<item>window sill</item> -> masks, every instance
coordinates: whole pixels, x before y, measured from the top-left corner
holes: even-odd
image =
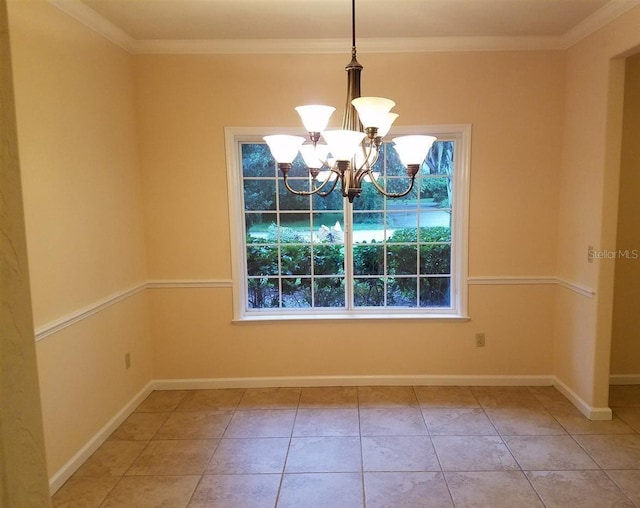
[[[417,320],[436,322],[467,322],[471,320],[470,316],[456,314],[438,313],[399,313],[389,314],[371,313],[353,312],[340,314],[330,313],[324,313],[292,315],[275,315],[271,314],[257,315],[251,315],[233,319],[231,324],[240,325],[249,325],[253,323],[260,323],[307,322],[340,321],[351,322],[377,320],[399,321],[406,320],[410,321]]]

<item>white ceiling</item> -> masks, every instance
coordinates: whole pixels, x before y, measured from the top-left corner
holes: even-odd
[[[351,36],[351,0],[49,0],[54,4],[132,52],[201,52],[218,48],[222,52],[291,52],[344,50]],[[356,0],[356,16],[358,48],[368,50],[419,50],[481,46],[518,49],[532,45],[539,47],[566,47],[638,4],[640,0]]]

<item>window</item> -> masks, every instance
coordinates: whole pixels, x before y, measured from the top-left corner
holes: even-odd
[[[467,229],[469,126],[414,128],[402,133],[420,133],[434,135],[438,138],[420,172],[412,191],[403,198],[386,198],[377,192],[371,183],[364,183],[362,194],[351,204],[336,190],[327,197],[295,195],[287,191],[268,148],[256,130],[227,129],[228,170],[232,237],[235,319],[387,317],[464,317],[466,313],[466,243]],[[391,192],[399,192],[406,188],[409,180],[390,141],[383,145],[375,170],[379,173],[378,182]],[[300,156],[289,173],[289,183],[293,188],[307,190],[311,182]]]

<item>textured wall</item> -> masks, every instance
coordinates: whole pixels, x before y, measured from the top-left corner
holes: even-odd
[[[356,375],[551,375],[555,286],[470,286],[468,323],[400,320],[360,320],[352,322],[279,322],[232,325],[231,290],[212,288],[155,289],[150,293],[155,375],[159,378]],[[558,51],[397,54],[365,54],[358,58],[364,68],[362,85],[364,94],[391,97],[397,102],[398,125],[471,123],[472,129],[469,246],[469,272],[471,276],[547,277],[555,274],[556,226],[564,83],[564,52]],[[342,106],[347,55],[146,55],[138,57],[138,104],[148,267],[150,280],[231,279],[228,202],[238,198],[227,193],[224,127],[294,127],[300,124],[293,108],[299,104],[318,102]],[[473,342],[476,330],[487,333],[487,348],[478,350]]]
[[[616,265],[612,341],[611,371],[613,375],[631,374],[640,375],[640,314],[637,310],[640,303],[640,202],[638,195],[640,184],[640,145],[638,141],[640,130],[640,53],[628,59],[626,63],[623,134],[618,215]]]
[[[49,507],[49,491],[46,466],[32,318],[18,153],[6,3],[1,0],[0,5],[0,454],[0,505],[4,507]]]
[[[37,331],[114,296],[146,282],[141,185],[137,154],[134,58],[44,0],[16,1],[8,3],[13,58],[17,120],[33,304],[33,321]],[[151,354],[146,297],[144,291],[112,305],[36,342],[49,473],[53,475],[151,380]],[[131,367],[126,370],[125,353],[131,353]]]
[[[567,60],[562,164],[558,184],[561,197],[558,218],[557,268],[559,276],[596,289],[594,300],[566,291],[557,308],[557,339],[555,349],[554,372],[587,402],[595,406],[607,406],[608,396],[612,322],[614,261],[607,259],[588,262],[588,246],[600,250],[614,250],[617,218],[624,79],[624,56],[640,44],[640,7],[635,7],[605,27],[586,38],[567,51]]]

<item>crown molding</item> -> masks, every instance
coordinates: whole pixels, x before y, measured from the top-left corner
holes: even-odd
[[[235,40],[155,40],[137,41],[133,52],[137,54],[343,54],[350,51],[351,43],[350,39],[253,39]],[[423,37],[419,38],[363,38],[358,40],[358,53],[403,53],[426,52],[481,51],[563,50],[563,41],[561,37]]]
[[[82,24],[101,35],[106,39],[128,52],[131,53],[136,53],[136,46],[138,42],[117,26],[80,1],[81,0],[48,0],[51,4],[75,19]]]
[[[236,39],[204,40],[137,40],[87,6],[79,0],[49,0],[50,3],[131,54],[317,54],[344,53],[350,51],[351,43],[349,39]],[[362,53],[401,53],[426,52],[565,50],[634,7],[640,4],[640,0],[612,0],[583,21],[561,36],[495,37],[437,37],[369,39],[358,39],[358,50]]]
[[[640,0],[612,0],[564,34],[562,38],[563,49],[567,49],[579,42],[591,34],[595,32],[637,5],[640,5]]]

